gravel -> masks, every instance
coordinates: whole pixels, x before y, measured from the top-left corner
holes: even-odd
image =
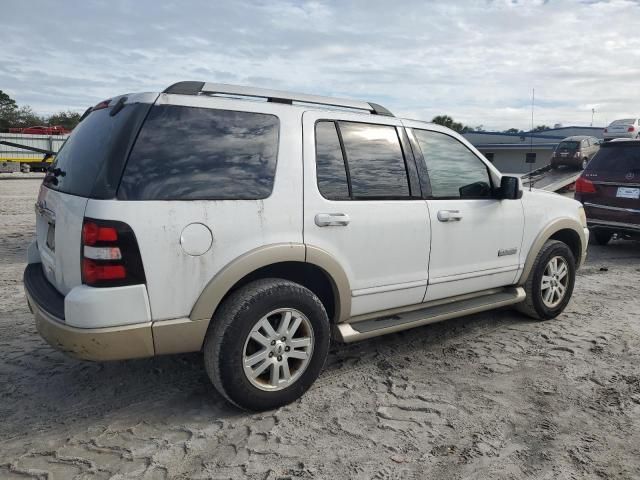
[[[253,479],[530,478],[553,479],[640,478],[640,243],[616,240],[607,247],[590,246],[588,263],[579,273],[573,300],[558,320],[535,322],[509,310],[488,312],[346,346],[334,345],[325,371],[304,398],[284,408],[261,414],[247,414],[227,405],[208,382],[200,354],[182,355],[113,363],[92,363],[71,359],[48,346],[37,334],[21,288],[26,248],[34,232],[33,206],[39,184],[39,180],[0,181],[0,424],[0,478],[117,478],[248,478]]]

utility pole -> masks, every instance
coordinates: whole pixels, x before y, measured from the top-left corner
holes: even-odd
[[[593,127],[593,122],[594,118],[595,108],[592,108],[592,115],[591,122],[590,126]]]

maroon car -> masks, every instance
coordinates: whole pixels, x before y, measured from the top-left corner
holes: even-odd
[[[597,244],[606,245],[614,234],[624,237],[640,237],[640,140],[614,140],[603,145],[576,182],[575,189],[575,199],[583,203],[587,217],[587,223]]]

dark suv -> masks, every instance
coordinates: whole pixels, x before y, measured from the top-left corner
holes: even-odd
[[[626,237],[640,237],[640,141],[636,140],[606,142],[599,151],[576,182],[575,191],[575,199],[583,203],[586,212],[588,224],[597,243],[603,245],[607,244],[614,234]]]
[[[556,168],[561,165],[571,166],[576,168],[585,169],[588,163],[596,154],[599,150],[601,141],[595,137],[583,136],[572,136],[564,139],[560,142],[552,154],[550,162],[551,168]]]

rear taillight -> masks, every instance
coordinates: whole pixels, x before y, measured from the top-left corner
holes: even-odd
[[[581,176],[575,181],[575,193],[596,193],[596,189],[594,183],[589,180]]]
[[[633,132],[635,131],[635,127],[634,126],[630,126],[627,131],[629,132]]]
[[[126,224],[122,222],[85,218],[82,230],[82,280],[84,284],[96,287],[110,287],[145,283],[144,271],[136,238],[131,228]]]

